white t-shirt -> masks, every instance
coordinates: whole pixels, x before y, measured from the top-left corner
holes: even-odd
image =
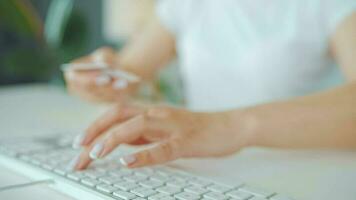
[[[160,0],[157,5],[157,13],[163,25],[175,35],[177,53],[185,89],[188,106],[192,109],[210,111],[246,106],[308,94],[336,84],[342,82],[342,77],[330,55],[328,45],[331,36],[340,22],[356,10],[356,0]]]

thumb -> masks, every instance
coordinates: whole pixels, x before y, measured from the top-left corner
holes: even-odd
[[[174,138],[176,139],[171,139],[163,143],[161,143],[154,147],[138,152],[134,154],[125,156],[121,158],[120,157],[120,162],[124,165],[130,168],[133,168],[160,164],[174,160],[178,158],[182,155],[183,155],[183,143],[182,139]]]
[[[115,57],[115,52],[112,48],[108,47],[101,47],[93,52],[90,57],[91,57],[92,61],[98,63],[112,63],[114,61]]]

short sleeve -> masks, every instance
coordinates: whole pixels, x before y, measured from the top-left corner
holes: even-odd
[[[155,11],[158,18],[164,27],[165,27],[171,32],[176,35],[179,31],[179,24],[180,26],[179,17],[179,13],[180,15],[179,9],[180,7],[177,0],[160,0],[156,1],[156,6]]]
[[[356,12],[356,0],[323,0],[324,4],[322,10],[323,10],[323,14],[325,29],[328,35],[332,35],[335,31],[337,27],[340,23],[354,12]]]

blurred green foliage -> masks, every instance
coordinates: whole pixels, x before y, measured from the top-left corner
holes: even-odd
[[[87,49],[88,37],[87,23],[81,13],[73,9],[74,0],[51,0],[45,18],[41,19],[38,13],[29,0],[0,0],[0,84],[7,84],[39,81],[60,80],[60,76],[59,65],[81,55]]]

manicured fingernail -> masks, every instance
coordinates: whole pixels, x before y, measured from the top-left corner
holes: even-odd
[[[106,85],[110,82],[111,78],[107,75],[98,75],[100,76],[96,77],[95,82],[97,86],[101,86]]]
[[[83,140],[85,136],[84,134],[79,134],[81,135],[77,135],[74,139],[72,144],[72,148],[75,149],[79,149],[81,147]]]
[[[81,154],[78,155],[72,159],[69,163],[67,167],[67,170],[71,171],[75,170],[76,167],[79,161],[80,155]]]
[[[103,144],[101,143],[97,143],[90,152],[89,154],[90,158],[94,160],[100,158],[100,155],[103,149]]]
[[[125,88],[129,85],[128,84],[127,80],[121,79],[116,81],[113,83],[113,88],[117,90],[120,90]]]
[[[122,157],[119,159],[121,164],[125,165],[126,166],[133,164],[136,160],[136,158],[132,155],[129,155]]]

